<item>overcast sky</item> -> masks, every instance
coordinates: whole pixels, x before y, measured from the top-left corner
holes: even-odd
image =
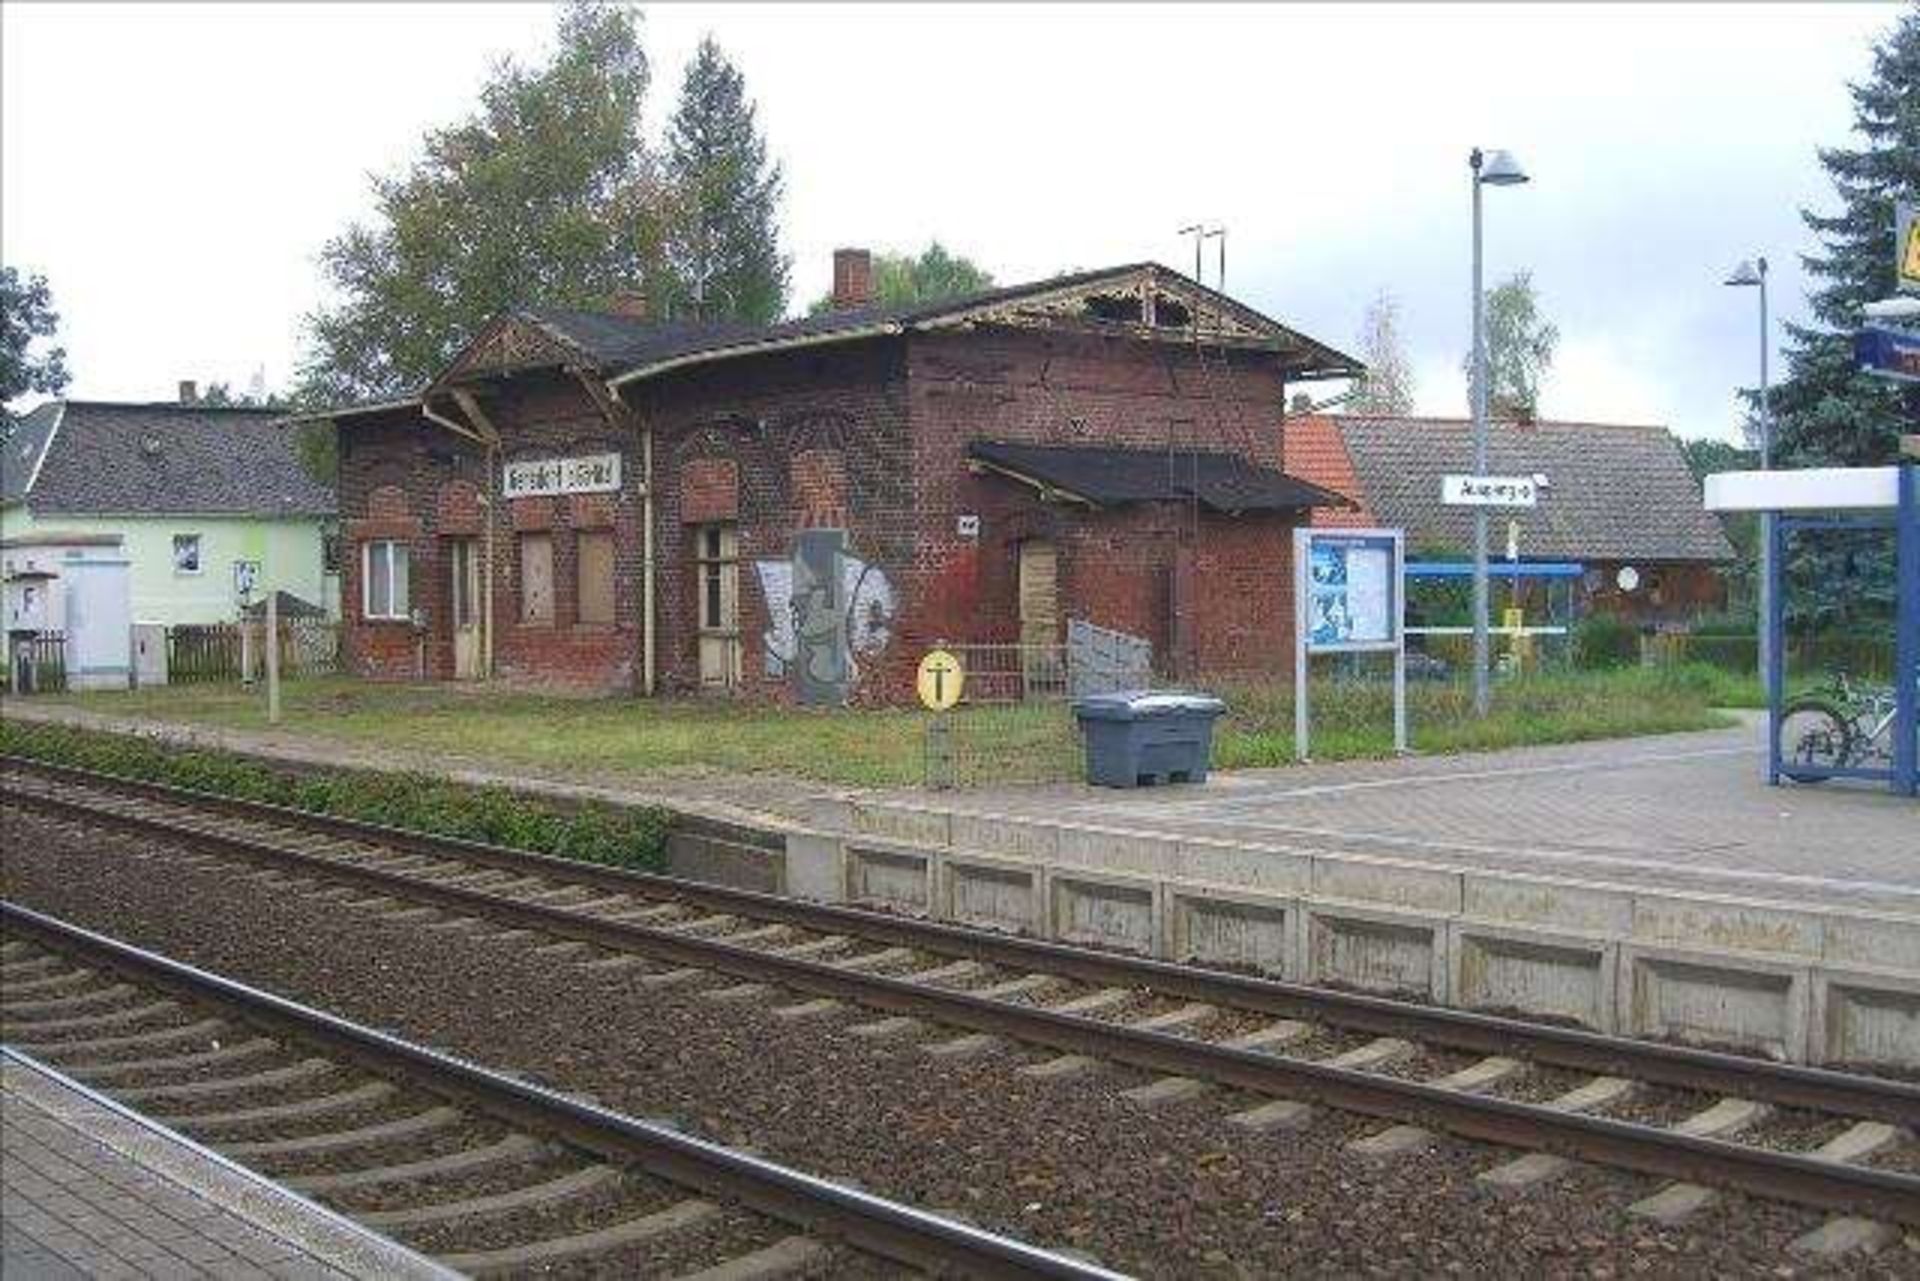
[[[936,236],[1007,282],[1145,258],[1192,270],[1178,228],[1201,218],[1228,226],[1227,290],[1317,339],[1352,348],[1368,301],[1383,286],[1400,297],[1422,412],[1462,413],[1470,286],[1470,205],[1465,156],[1472,145],[1513,148],[1535,182],[1487,193],[1488,282],[1527,267],[1563,337],[1541,409],[1551,417],[1667,423],[1686,435],[1733,435],[1736,385],[1755,381],[1757,299],[1719,284],[1734,261],[1758,251],[1771,258],[1775,314],[1803,311],[1801,206],[1834,207],[1815,147],[1852,142],[1846,82],[1866,76],[1871,43],[1899,17],[1894,4],[1806,6],[851,7],[652,5],[644,23],[656,77],[649,123],[656,137],[699,36],[710,31],[741,67],[788,185],[783,220],[796,308],[826,288],[835,245],[910,250]],[[285,385],[302,346],[301,317],[322,299],[315,251],[370,206],[368,177],[406,166],[424,130],[464,115],[494,58],[542,56],[554,23],[545,5],[7,5],[0,12],[4,81],[0,238],[6,264],[49,276],[78,397],[164,399],[179,378]]]

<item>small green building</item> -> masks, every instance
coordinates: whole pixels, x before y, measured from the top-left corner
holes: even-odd
[[[54,400],[22,417],[0,454],[0,546],[9,578],[25,551],[117,538],[120,553],[130,561],[132,621],[172,626],[233,621],[244,604],[281,590],[338,617],[339,574],[328,558],[336,506],[333,491],[310,476],[298,458],[295,426],[284,423],[284,411],[185,404]]]

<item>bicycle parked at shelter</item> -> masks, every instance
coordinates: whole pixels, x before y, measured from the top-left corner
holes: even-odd
[[[1834,672],[1826,683],[1792,698],[1785,704],[1780,721],[1778,743],[1782,774],[1797,782],[1824,782],[1827,774],[1804,771],[1885,768],[1892,764],[1896,700],[1894,686],[1856,684],[1844,670]]]

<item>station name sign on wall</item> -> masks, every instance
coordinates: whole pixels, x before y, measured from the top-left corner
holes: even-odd
[[[503,470],[503,493],[508,498],[619,491],[621,487],[621,455],[611,452],[565,458],[507,462]]]

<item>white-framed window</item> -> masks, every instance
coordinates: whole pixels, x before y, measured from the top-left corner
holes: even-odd
[[[409,548],[406,542],[395,540],[372,540],[363,544],[363,618],[405,620],[410,618],[409,565]]]
[[[201,535],[197,533],[182,533],[173,535],[172,540],[173,567],[176,574],[197,575],[202,572],[202,556]]]

